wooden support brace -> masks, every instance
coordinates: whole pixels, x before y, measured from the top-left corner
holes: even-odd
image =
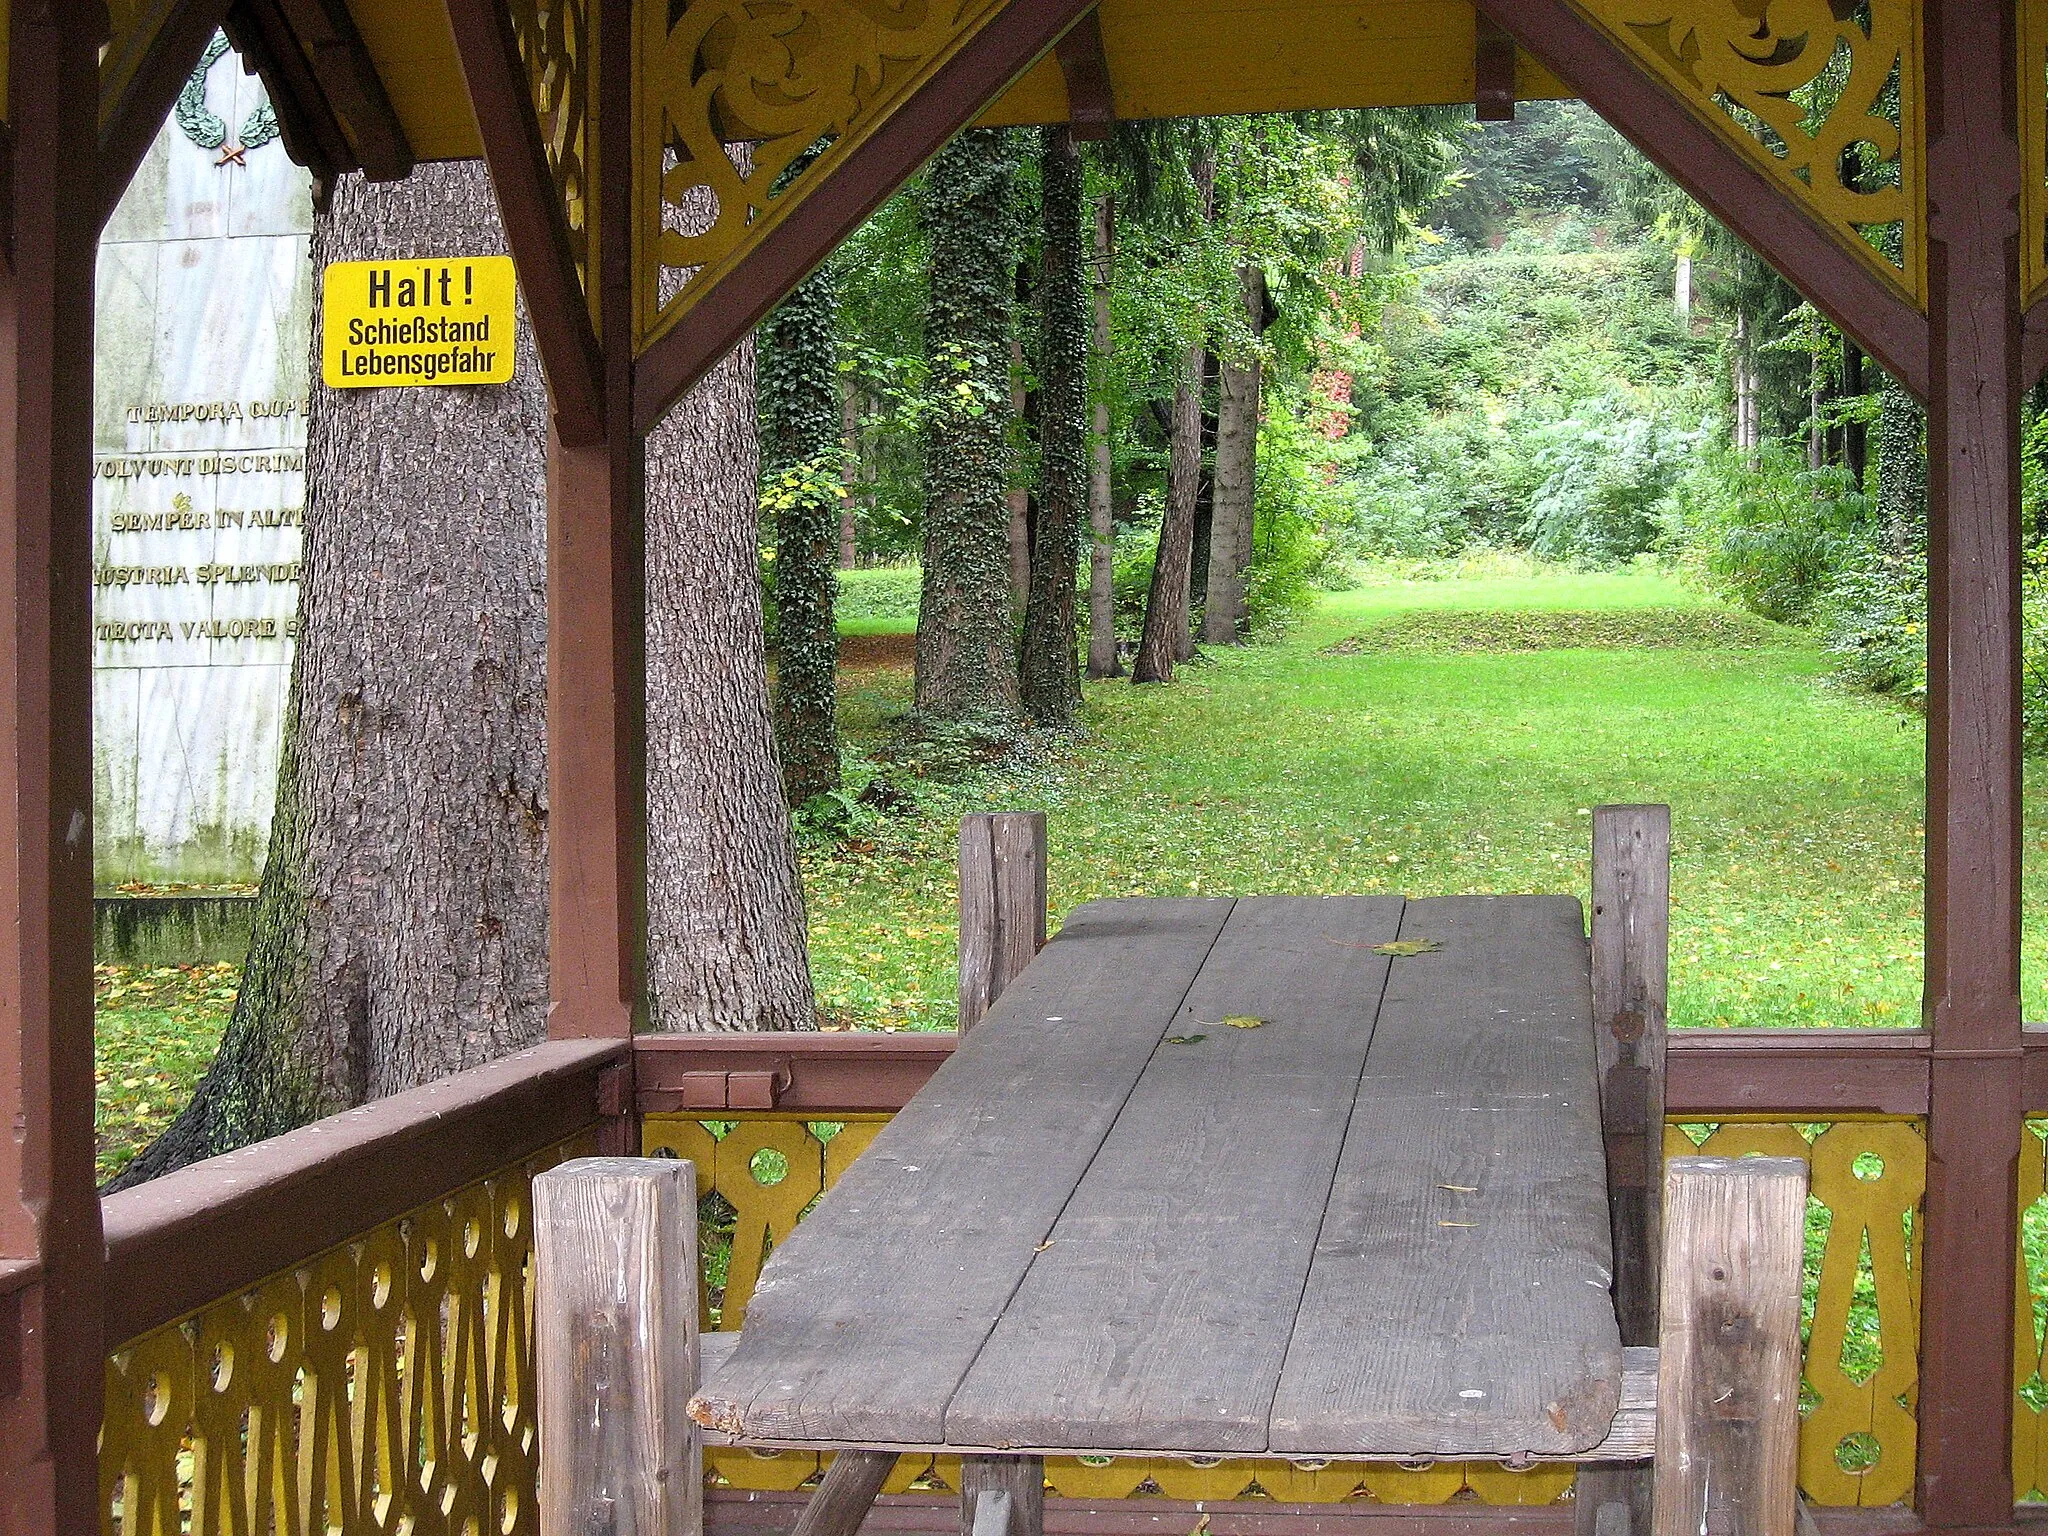
[[[1667,1023],[1670,859],[1668,806],[1601,806],[1594,811],[1592,862],[1592,988],[1603,1129],[1606,1144],[1616,1310],[1624,1346],[1643,1347],[1657,1343],[1659,1231]],[[1651,1480],[1647,1468],[1618,1465],[1583,1469],[1574,1503],[1576,1536],[1639,1536],[1650,1527]]]
[[[977,1023],[1046,942],[1046,827],[1043,813],[992,814],[963,817],[959,837],[960,926],[959,931],[959,1029],[964,1033]]]
[[[1673,1158],[1666,1182],[1653,1536],[1796,1536],[1800,1305],[1807,1187],[1807,1166],[1796,1158]]]
[[[1044,1536],[1044,1461],[1036,1456],[968,1456],[961,1462],[961,1536]]]
[[[1103,141],[1111,138],[1116,120],[1111,80],[1097,10],[1089,10],[1061,38],[1054,49],[1068,95],[1068,121],[1071,138],[1078,141]]]
[[[836,1453],[794,1528],[793,1536],[855,1536],[899,1457],[894,1451],[846,1450]]]
[[[685,1410],[696,1384],[699,1359],[696,1179],[693,1164],[681,1160],[603,1157],[572,1160],[536,1177],[533,1186],[535,1290],[534,1323],[540,1463],[539,1525],[542,1536],[581,1536],[590,1531],[634,1532],[641,1536],[701,1536],[703,1525],[701,1446]]]
[[[1476,15],[1474,113],[1480,122],[1513,121],[1515,117],[1515,82],[1516,50],[1513,37],[1484,13]]]

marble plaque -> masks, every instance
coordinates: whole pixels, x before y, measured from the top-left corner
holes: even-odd
[[[97,280],[94,523],[95,844],[97,884],[219,884],[255,881],[266,849],[297,610],[312,300],[310,179],[287,157],[262,87],[218,37],[129,186],[101,240]]]

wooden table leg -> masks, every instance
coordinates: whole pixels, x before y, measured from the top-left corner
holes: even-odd
[[[963,1457],[961,1477],[961,1536],[1044,1536],[1044,1458],[1032,1456]],[[990,1508],[988,1522],[977,1520],[978,1509],[993,1502],[992,1496],[1002,1496],[1008,1501],[1007,1520],[997,1523],[1000,1505]]]
[[[894,1451],[847,1450],[836,1453],[796,1524],[793,1536],[856,1536],[898,1458]]]

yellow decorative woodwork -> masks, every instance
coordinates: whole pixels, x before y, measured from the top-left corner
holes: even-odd
[[[535,1528],[536,1445],[531,1390],[528,1200],[533,1174],[590,1148],[572,1142],[423,1207],[252,1288],[124,1344],[108,1359],[101,1459],[103,1528],[108,1536],[242,1536],[255,1532],[450,1533],[484,1530],[529,1536]]]
[[[508,0],[510,15],[548,163],[565,218],[573,259],[594,321],[597,315],[598,293],[589,280],[597,224],[594,137],[592,130],[592,0]]]
[[[685,4],[640,6],[635,150],[637,333],[644,346],[726,272],[1000,8],[1000,0],[686,0]],[[822,142],[830,147],[781,186],[796,158]],[[735,157],[726,145],[751,143],[751,155]]]
[[[2024,300],[2031,305],[2048,287],[2048,0],[2018,0],[2017,22],[2019,67],[2018,96],[2022,158],[2021,238],[2021,283]]]
[[[1924,307],[1924,126],[1919,0],[1872,0],[1856,7],[1825,0],[1575,0],[1582,9],[1722,136],[1762,167],[1838,241]],[[2037,59],[2035,95],[2042,84]]]
[[[1809,1224],[1808,1281],[1813,1313],[1803,1372],[1809,1392],[1800,1433],[1800,1482],[1803,1493],[1816,1504],[1883,1506],[1911,1497],[1918,1431],[1912,1405],[1917,1388],[1918,1320],[1917,1212],[1925,1184],[1926,1146],[1918,1123],[1905,1121],[1846,1121],[1819,1128],[1811,1143],[1798,1125],[1733,1121],[1721,1124],[1697,1149],[1722,1156],[1764,1155],[1801,1158],[1811,1165],[1810,1203],[1827,1210],[1826,1239],[1816,1256]],[[1694,1144],[1675,1126],[1666,1129],[1666,1156],[1694,1151]],[[1878,1334],[1873,1352],[1869,1332],[1873,1323]]]
[[[2015,1497],[2026,1502],[2048,1495],[2048,1391],[2043,1384],[2048,1375],[2048,1353],[2044,1353],[2042,1315],[2048,1308],[2048,1273],[2037,1274],[2028,1254],[2028,1226],[2032,1225],[2037,1244],[2048,1221],[2042,1130],[2048,1122],[2033,1120],[2022,1139],[2018,1172],[2018,1205],[2022,1231],[2016,1272],[2014,1436],[2012,1470]]]

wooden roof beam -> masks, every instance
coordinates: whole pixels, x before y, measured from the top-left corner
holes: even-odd
[[[228,9],[228,0],[165,0],[127,36],[115,38],[102,61],[98,145],[99,222],[108,220]]]
[[[802,201],[639,357],[634,370],[632,426],[643,435],[660,422],[668,409],[932,155],[1057,42],[1094,0],[1011,0],[916,91],[813,186],[798,191]]]
[[[275,0],[234,0],[222,25],[238,55],[262,80],[279,124],[280,136],[291,159],[308,170],[316,182],[316,197],[324,199],[326,187],[337,174],[361,168],[354,149],[328,102],[297,39]]]
[[[595,443],[604,437],[603,370],[599,344],[573,254],[565,210],[547,155],[510,16],[500,0],[447,0],[447,9],[507,240],[517,264],[563,441],[575,444]]]
[[[1474,72],[1475,84],[1474,101],[1477,119],[1482,122],[1513,121],[1515,117],[1515,73],[1516,51],[1513,38],[1482,11],[1476,15]]]
[[[1060,38],[1054,49],[1064,79],[1069,103],[1069,132],[1076,141],[1106,141],[1112,134],[1116,118],[1110,74],[1097,10],[1092,8]]]
[[[400,180],[411,172],[416,158],[370,55],[343,0],[278,0],[279,8],[311,61],[311,70],[347,133],[364,174],[372,181]]]
[[[1760,167],[1727,143],[1566,0],[1474,0],[1481,15],[1498,24],[1520,46],[1567,83],[1713,215],[1754,248],[1919,399],[1927,398],[1929,378],[1929,323],[1908,298],[1839,243]]]

